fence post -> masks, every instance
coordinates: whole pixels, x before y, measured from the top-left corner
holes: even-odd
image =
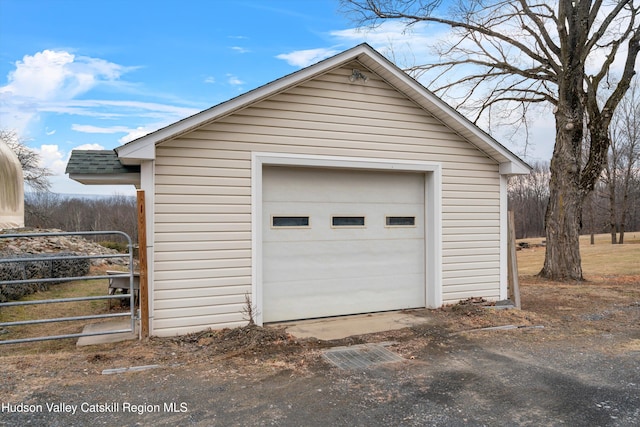
[[[515,240],[515,231],[514,212],[509,210],[508,215],[508,254],[507,258],[508,266],[508,295],[514,304],[516,308],[521,309],[521,304],[519,286],[518,271]]]
[[[145,195],[144,190],[136,190],[137,200],[137,217],[138,235],[140,279],[139,287],[140,299],[140,332],[141,338],[147,338],[149,335],[149,317],[148,294],[147,257],[146,222],[145,209]]]

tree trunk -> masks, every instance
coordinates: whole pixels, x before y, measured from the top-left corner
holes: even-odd
[[[607,165],[606,170],[606,174],[608,179],[609,199],[609,224],[611,239],[611,244],[617,244],[617,207],[616,203],[617,177],[617,156],[615,150],[611,160],[612,166]]]
[[[616,181],[614,176],[612,176],[611,170],[609,173],[609,221],[611,240],[611,244],[617,244],[617,223],[616,200]]]
[[[595,244],[595,233],[594,228],[595,218],[594,207],[593,198],[594,200],[593,193],[589,199],[589,213],[590,235],[590,244],[593,245]]]
[[[630,186],[632,179],[632,174],[635,163],[634,158],[634,151],[635,143],[629,142],[630,145],[629,150],[629,154],[627,162],[627,167],[625,172],[623,190],[623,194],[621,210],[620,233],[619,244],[624,244],[624,238],[626,218],[626,214],[628,209]]]
[[[578,169],[581,150],[582,136],[581,114],[567,114],[577,109],[569,108],[564,109],[560,108],[556,114],[556,141],[553,155],[550,166],[551,178],[549,184],[549,201],[545,215],[546,231],[546,249],[544,265],[539,275],[548,279],[561,281],[572,280],[583,280],[579,242],[579,235],[581,224],[581,211],[584,198],[580,186],[580,173]]]
[[[629,177],[628,180],[625,184],[625,192],[623,196],[623,200],[621,210],[621,217],[619,231],[620,234],[618,244],[624,244],[624,236],[625,230],[626,214],[628,203],[628,192],[629,194],[628,183],[630,179]]]
[[[579,237],[581,201],[576,183],[571,181],[570,173],[560,170],[550,184],[550,198],[545,218],[546,222],[546,249],[544,265],[540,275],[552,280],[583,280],[579,247]]]
[[[615,224],[611,224],[610,229],[611,240],[611,244],[617,244],[617,232],[615,226]]]

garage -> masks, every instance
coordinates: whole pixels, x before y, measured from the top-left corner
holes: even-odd
[[[252,320],[257,323],[326,317],[418,307],[436,308],[475,296],[493,301],[507,298],[507,184],[510,176],[530,173],[528,165],[368,45],[359,45],[112,150],[74,152],[68,166],[69,177],[84,183],[133,183],[145,192],[150,335],[173,336],[204,330],[237,327]]]
[[[263,321],[269,322],[425,307],[425,175],[421,173],[300,167],[283,167],[272,166],[263,168],[263,219]]]

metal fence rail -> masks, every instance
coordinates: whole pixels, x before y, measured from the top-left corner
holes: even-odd
[[[134,279],[133,247],[131,238],[125,233],[120,231],[91,231],[89,232],[68,232],[34,233],[0,234],[0,239],[41,237],[72,236],[117,235],[123,236],[127,241],[128,253],[124,254],[102,255],[88,255],[54,256],[38,257],[38,256],[19,258],[0,258],[0,264],[7,263],[20,263],[65,260],[124,258],[128,258],[129,270],[116,275],[76,276],[43,278],[39,279],[24,279],[0,280],[0,285],[14,285],[34,283],[55,283],[75,281],[109,279],[125,277],[129,279],[129,289],[127,294],[50,299],[27,301],[13,301],[0,303],[0,310],[5,307],[85,301],[120,299],[129,298],[130,312],[41,319],[7,322],[0,323],[0,327],[6,327],[71,321],[125,317],[130,317],[131,321],[128,328],[110,331],[58,335],[6,340],[0,340],[0,344],[9,344],[80,337],[134,332],[136,320]]]

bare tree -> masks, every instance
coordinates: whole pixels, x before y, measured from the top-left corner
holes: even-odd
[[[67,231],[93,231],[116,230],[125,232],[135,240],[137,236],[137,206],[135,197],[120,195],[114,195],[106,197],[87,198],[79,197],[67,197],[49,192],[38,192],[27,195],[25,199],[25,225],[29,227],[61,229]],[[115,241],[120,241],[117,236],[108,237]]]
[[[62,201],[61,195],[50,192],[36,192],[29,194],[25,194],[25,226],[39,228],[62,228],[57,224],[52,224],[50,219],[58,213],[61,209]]]
[[[6,143],[9,147],[16,155],[22,167],[24,180],[34,191],[38,192],[49,191],[51,185],[48,179],[52,174],[48,169],[40,165],[40,157],[38,153],[26,146],[25,141],[13,130],[0,129],[0,140]]]
[[[555,280],[583,280],[579,244],[582,204],[600,176],[605,165],[610,142],[608,129],[615,110],[629,87],[640,47],[640,1],[566,0],[543,2],[528,0],[460,0],[447,11],[441,10],[441,0],[341,0],[343,8],[361,24],[378,24],[386,20],[399,20],[411,26],[421,22],[448,26],[454,34],[449,43],[439,48],[440,59],[436,63],[414,66],[410,72],[438,72],[431,89],[441,94],[464,85],[468,90],[457,105],[476,109],[476,120],[497,104],[520,105],[522,116],[531,105],[544,103],[553,105],[556,127],[555,147],[551,161],[550,194],[545,219],[547,245],[544,265],[540,275]],[[587,161],[582,160],[582,143],[587,133],[589,137]],[[604,87],[608,96],[599,102]]]
[[[605,176],[609,192],[610,228],[612,243],[624,243],[624,235],[633,179],[638,175],[638,163],[640,159],[640,88],[635,78],[633,84],[614,115],[613,122],[610,131],[611,144],[608,161],[605,170]],[[619,240],[616,239],[619,232]]]
[[[611,132],[611,145],[607,163],[605,165],[603,180],[607,187],[608,191],[609,204],[608,208],[609,212],[609,230],[611,237],[611,244],[617,244],[617,234],[619,225],[618,220],[617,197],[618,184],[620,173],[620,161],[621,153],[619,147],[619,141],[617,137],[615,127],[612,127]]]
[[[508,188],[508,195],[509,209],[514,211],[517,238],[537,237],[544,235],[544,217],[549,194],[549,162],[534,162],[532,172],[528,175],[517,175],[510,178]]]

